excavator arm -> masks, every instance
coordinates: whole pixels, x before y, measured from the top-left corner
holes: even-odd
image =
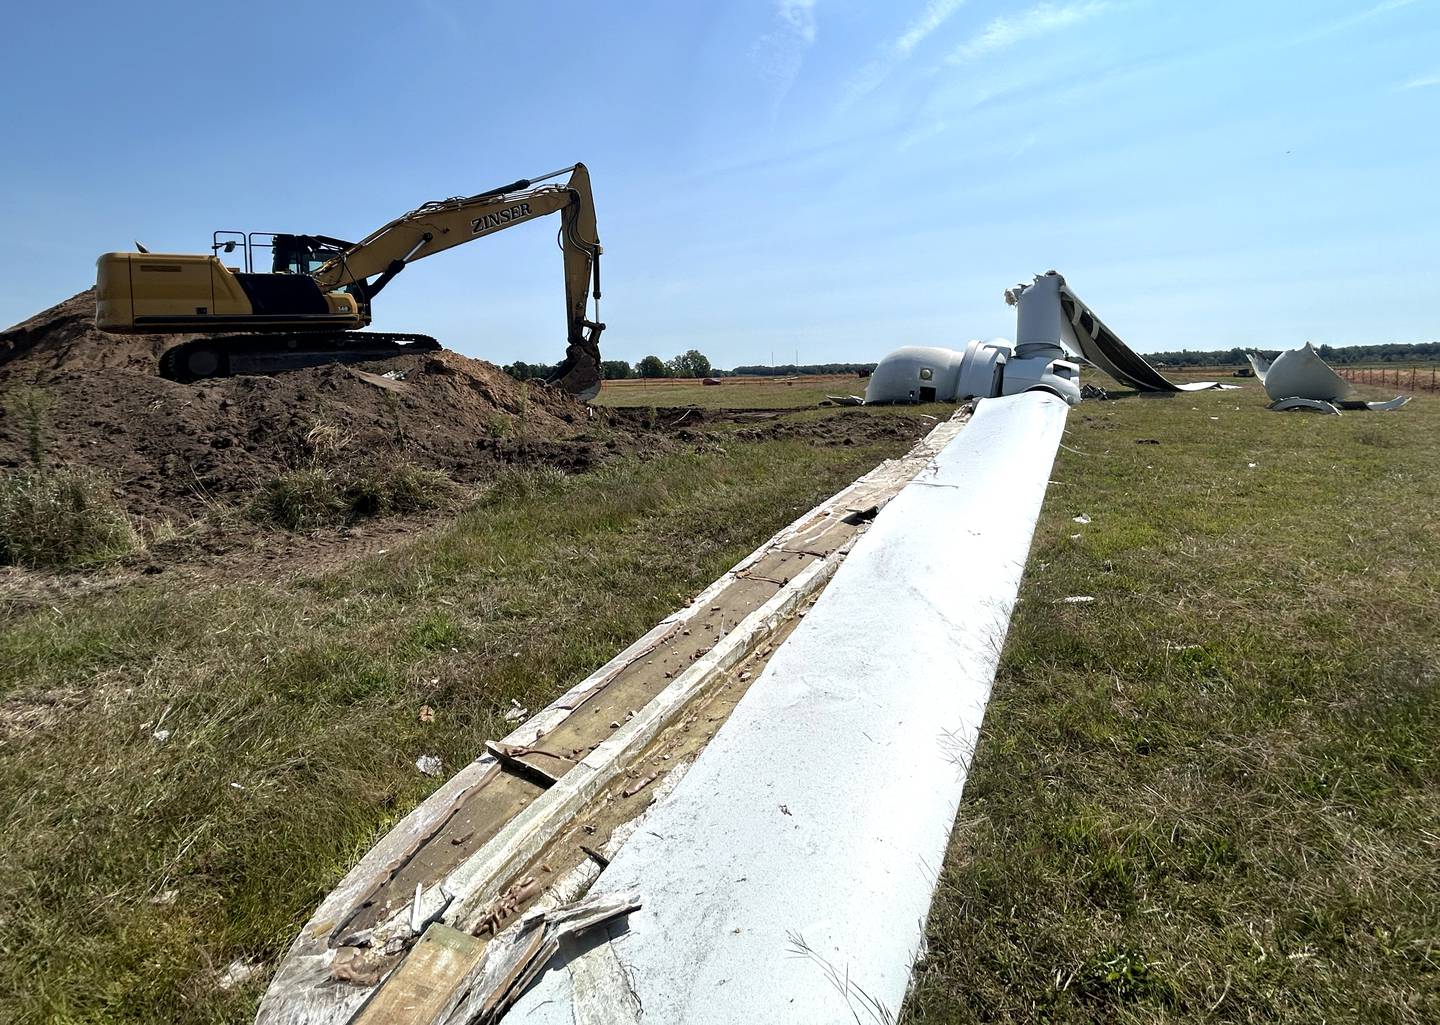
[[[565,171],[532,180],[523,180],[477,195],[430,202],[392,221],[335,255],[313,273],[321,291],[348,290],[367,311],[372,298],[409,264],[504,229],[554,213],[562,215],[557,239],[563,252],[568,333],[566,358],[550,381],[583,399],[596,395],[600,382],[599,336],[605,325],[598,320],[600,244],[588,171],[583,164],[575,164],[565,184],[538,184]],[[587,318],[588,299],[596,299],[596,320]]]

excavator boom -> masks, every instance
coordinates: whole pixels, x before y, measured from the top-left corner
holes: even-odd
[[[367,307],[375,295],[409,264],[501,230],[554,213],[562,215],[557,238],[564,257],[567,340],[567,354],[552,382],[586,399],[598,392],[600,372],[598,302],[601,296],[599,266],[601,252],[589,174],[584,164],[575,164],[565,184],[536,184],[562,174],[563,170],[536,180],[523,180],[473,196],[429,202],[379,228],[356,244],[332,257],[313,274],[322,290],[351,289]],[[587,303],[592,296],[597,304],[597,320],[587,319]]]

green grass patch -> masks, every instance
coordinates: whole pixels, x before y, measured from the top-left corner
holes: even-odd
[[[111,484],[104,477],[86,469],[63,467],[51,470],[38,467],[0,473],[0,565],[15,565],[33,568],[90,565],[122,557],[141,547],[141,538],[131,520],[113,497]]]
[[[13,417],[24,429],[28,466],[0,472],[0,566],[12,565],[30,568],[63,568],[90,565],[114,560],[142,547],[142,540],[133,522],[114,497],[111,483],[102,475],[81,467],[51,466],[48,451],[50,414],[55,403],[52,395],[43,389],[23,386],[8,392],[4,398],[6,416]]]
[[[266,481],[249,503],[246,511],[252,520],[293,530],[313,529],[368,518],[410,513],[436,508],[457,491],[455,485],[442,473],[404,463],[356,470],[336,470],[316,466],[286,471]]]
[[[1087,403],[1072,411],[929,924],[929,946],[904,1016],[908,1022],[1416,1022],[1440,1020],[1440,890],[1435,822],[1440,822],[1440,547],[1433,520],[1440,503],[1440,402],[1421,397],[1400,413],[1317,417],[1266,412],[1258,385],[1239,392]],[[1097,599],[1086,606],[1059,603],[1081,593]]]

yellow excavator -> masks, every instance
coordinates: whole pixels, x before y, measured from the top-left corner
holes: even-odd
[[[354,362],[440,348],[429,336],[359,331],[371,323],[373,298],[410,263],[553,212],[562,215],[557,239],[563,252],[568,332],[566,356],[550,382],[584,400],[594,397],[600,385],[600,247],[588,171],[582,163],[538,178],[522,180],[475,195],[430,202],[386,224],[355,244],[324,235],[215,231],[210,255],[162,254],[145,251],[103,254],[98,260],[96,327],[109,332],[205,334],[164,351],[160,373],[182,382],[242,373],[263,373],[330,362]],[[269,273],[255,273],[254,263],[268,248],[272,265]],[[220,255],[242,252],[244,269],[226,267]],[[587,318],[588,292],[595,299],[595,319]],[[564,184],[551,180],[570,172]]]

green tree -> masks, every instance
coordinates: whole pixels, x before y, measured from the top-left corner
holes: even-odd
[[[709,376],[712,368],[709,359],[702,353],[695,349],[691,349],[671,360],[668,366],[672,376],[691,378],[701,378]]]
[[[657,356],[648,354],[638,365],[639,376],[643,378],[661,378],[669,376],[668,366]]]
[[[519,380],[540,379],[546,379],[553,375],[557,367],[545,364],[530,364],[523,361],[516,361],[515,363],[503,366],[502,370],[511,376]]]
[[[608,360],[601,363],[602,378],[606,380],[619,380],[628,379],[635,376],[633,369],[627,361],[621,360]]]

